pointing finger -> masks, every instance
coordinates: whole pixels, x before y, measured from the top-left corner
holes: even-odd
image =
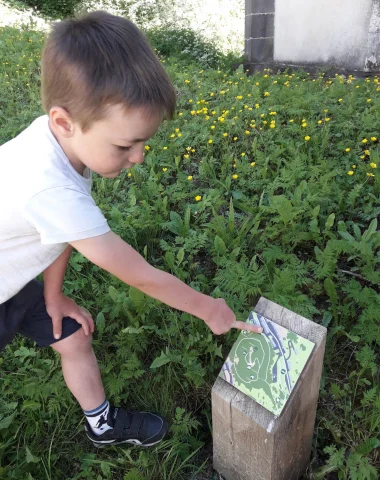
[[[236,329],[249,331],[255,333],[262,333],[263,330],[262,327],[261,327],[247,323],[240,321],[236,321],[233,326],[233,328],[237,328]]]

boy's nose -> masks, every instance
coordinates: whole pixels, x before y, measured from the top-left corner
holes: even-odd
[[[137,152],[131,157],[129,159],[130,162],[134,164],[139,164],[143,163],[144,159],[143,150]]]

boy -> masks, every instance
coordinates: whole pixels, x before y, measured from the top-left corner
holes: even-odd
[[[39,347],[50,346],[60,354],[65,383],[84,410],[86,435],[97,446],[125,443],[148,446],[158,443],[166,433],[169,424],[163,416],[149,412],[128,411],[121,407],[110,406],[104,391],[96,358],[91,345],[94,321],[88,312],[63,295],[62,288],[66,268],[73,247],[94,263],[130,285],[174,308],[187,312],[204,320],[215,334],[226,333],[232,327],[258,332],[257,328],[238,321],[223,299],[215,299],[195,291],[173,276],[153,267],[136,251],[110,230],[107,222],[91,196],[92,170],[103,177],[114,178],[124,169],[143,162],[144,142],[154,135],[165,116],[171,119],[175,109],[175,92],[165,71],[141,32],[128,20],[102,12],[95,12],[79,18],[56,23],[45,44],[42,59],[42,103],[47,115],[38,118],[18,136],[0,147],[0,330],[0,349],[10,342],[16,332],[35,340]],[[44,275],[44,286],[33,279],[42,271]]]

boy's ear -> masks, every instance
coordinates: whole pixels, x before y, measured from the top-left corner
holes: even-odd
[[[74,127],[75,129],[74,123],[69,113],[63,107],[53,106],[49,112],[49,119],[51,124],[55,130],[59,132],[60,135],[67,138],[73,136],[74,132]]]

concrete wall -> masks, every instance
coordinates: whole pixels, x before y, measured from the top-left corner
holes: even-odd
[[[312,66],[326,65],[352,71],[380,71],[380,0],[246,0],[246,54],[248,62],[254,66],[254,70],[273,64],[284,64],[301,66],[314,65]]]

